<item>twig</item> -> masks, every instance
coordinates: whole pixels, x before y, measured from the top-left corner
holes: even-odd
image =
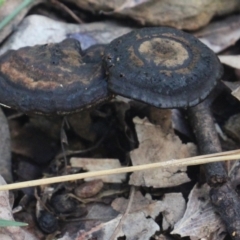
[[[88,148],[83,150],[75,150],[77,151],[68,150],[59,154],[55,157],[55,161],[56,160],[60,159],[64,157],[64,155],[67,157],[80,154],[85,154],[90,152],[98,148],[106,138],[110,131],[112,126],[112,123],[110,123],[108,129],[104,134],[97,142],[96,144],[91,147]]]
[[[70,9],[65,5],[62,3],[56,0],[51,0],[52,3],[54,3],[67,12],[74,20],[80,24],[83,24],[83,21]]]
[[[60,176],[55,177],[29,181],[4,185],[0,186],[0,191],[5,190],[19,189],[22,188],[37,186],[56,183],[77,180],[92,177],[97,177],[109,175],[125,173],[138,171],[152,169],[160,167],[165,168],[175,166],[173,167],[180,166],[178,167],[185,166],[196,165],[203,164],[211,162],[215,162],[229,160],[236,160],[240,158],[240,150],[233,150],[235,151],[230,151],[213,154],[206,155],[193,157],[189,158],[178,159],[168,160],[164,162],[160,162],[148,164],[112,169],[82,173]]]
[[[129,199],[126,210],[125,211],[125,212],[122,216],[115,230],[110,239],[110,240],[114,240],[117,239],[118,234],[125,220],[128,215],[131,208],[135,192],[135,188],[133,185],[130,190]]]

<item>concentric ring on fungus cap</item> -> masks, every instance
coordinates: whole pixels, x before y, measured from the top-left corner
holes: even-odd
[[[32,47],[27,47],[16,50],[10,50],[0,57],[0,103],[27,113],[53,114],[64,114],[74,112],[92,106],[109,98],[106,79],[102,66],[102,62],[86,63],[83,61],[81,48],[79,42],[73,39],[67,39],[62,42],[54,44],[39,45]]]
[[[160,108],[171,108],[192,106],[198,104],[201,100],[205,99],[217,83],[222,74],[222,67],[216,55],[206,46],[193,36],[182,31],[167,27],[161,27],[157,28],[145,28],[131,32],[111,42],[105,52],[104,63],[106,71],[108,75],[108,86],[111,91],[119,95],[142,101]]]

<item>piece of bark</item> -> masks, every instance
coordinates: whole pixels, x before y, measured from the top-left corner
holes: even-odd
[[[97,22],[79,25],[80,24],[72,24],[56,21],[47,17],[38,15],[30,15],[23,20],[16,30],[4,44],[0,50],[0,54],[4,53],[10,49],[18,49],[22,47],[29,46],[40,45],[48,43],[62,42],[65,38],[69,37],[77,39],[81,44],[83,50],[95,44],[106,44],[110,42],[114,39],[132,30],[130,27],[126,27],[116,23],[107,21],[103,22]]]
[[[239,14],[237,15],[231,16],[222,20],[215,21],[211,23],[202,29],[194,33],[195,36],[216,53],[218,53],[229,47],[233,45],[239,40],[240,36],[240,31],[239,27],[240,21],[240,16]]]

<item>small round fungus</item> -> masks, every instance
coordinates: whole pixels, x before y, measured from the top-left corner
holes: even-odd
[[[222,67],[216,55],[206,46],[193,36],[182,31],[167,27],[159,27],[157,28],[145,28],[131,32],[112,41],[105,51],[104,61],[104,65],[108,78],[108,87],[113,93],[144,102],[160,108],[172,108],[193,106],[197,104],[202,100],[206,98],[220,79],[222,74]]]

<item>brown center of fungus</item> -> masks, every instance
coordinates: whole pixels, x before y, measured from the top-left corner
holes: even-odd
[[[153,61],[155,65],[165,66],[166,68],[177,67],[182,66],[184,63],[188,58],[188,52],[181,43],[174,41],[166,39],[156,38],[151,39],[153,40],[145,41],[139,45],[139,51],[140,57],[144,59],[149,62],[149,63]]]

